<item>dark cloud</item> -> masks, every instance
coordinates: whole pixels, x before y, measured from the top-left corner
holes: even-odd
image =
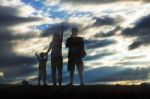
[[[123,35],[130,36],[137,36],[150,34],[148,32],[150,29],[149,30],[150,26],[150,15],[143,17],[140,19],[135,23],[135,27],[131,28],[128,28],[123,31]]]
[[[89,83],[103,83],[101,82],[105,83],[119,81],[133,81],[134,83],[134,80],[145,80],[149,79],[149,74],[150,68],[142,68],[138,67],[134,68],[125,67],[115,66],[111,67],[105,66],[97,68],[92,69],[92,65],[93,66],[92,64],[91,69],[89,67],[88,70],[85,70],[84,75],[84,82]],[[64,81],[69,81],[69,75],[63,77]],[[78,77],[77,73],[76,75],[75,73],[75,82],[79,82]]]
[[[109,25],[115,25],[121,22],[122,21],[124,20],[120,17],[114,18],[107,16],[103,16],[101,17],[95,17],[94,20],[96,20],[93,25],[93,26],[97,26],[96,27],[98,26]]]
[[[105,33],[104,32],[96,33],[94,36],[94,38],[105,37],[109,37],[115,35],[115,33],[121,29],[121,28],[122,27],[118,26],[112,30]]]
[[[28,18],[13,16],[0,16],[0,22],[1,20],[0,27],[6,27],[15,25],[19,24],[23,24],[29,22],[37,21],[42,20],[41,18],[37,18],[33,17]]]
[[[94,82],[92,83],[101,82],[107,82],[116,81],[120,81],[131,80],[129,81],[138,80],[145,80],[149,78],[149,72],[150,68],[137,68],[139,67],[135,68],[120,67],[118,66],[109,67],[105,66],[107,67],[102,67],[94,69],[89,70],[84,73],[85,77],[84,75],[86,81],[89,82]]]
[[[141,44],[143,43],[136,41],[134,42],[130,45],[129,45],[128,49],[131,50],[135,49],[141,46]]]
[[[1,24],[0,22],[0,28],[7,28],[7,27],[19,24],[24,24],[22,23],[37,21],[42,20],[42,18],[32,17],[27,17],[29,18],[23,17],[18,16],[18,12],[19,13],[17,9],[18,8],[9,7],[5,6],[7,7],[3,6],[0,6],[0,20]]]
[[[24,40],[36,37],[38,36],[32,32],[33,33],[29,32],[27,33],[29,34],[23,34],[16,32],[18,34],[14,35],[13,33],[14,32],[8,29],[6,27],[5,30],[0,30],[0,41],[2,42],[6,41],[5,42],[9,41],[18,40]]]
[[[11,16],[9,15],[14,16],[18,15],[18,9],[14,8],[16,7],[4,6],[0,6],[0,16]]]
[[[51,35],[54,33],[58,33],[62,32],[61,29],[62,31],[62,26],[63,24],[63,32],[64,32],[74,27],[80,28],[79,27],[81,26],[79,24],[73,23],[69,23],[66,22],[62,23],[56,24],[49,26],[49,28],[43,32],[41,36],[44,37]]]
[[[128,59],[126,60],[138,59],[145,57],[145,55],[141,55],[139,56],[128,56],[123,59],[123,60],[126,59],[124,60]]]
[[[124,36],[133,37],[137,37],[137,38],[129,47],[130,50],[140,47],[142,45],[146,45],[150,44],[150,32],[149,34],[150,30],[150,15],[146,16],[137,21],[134,27],[132,28],[128,28],[124,29],[122,33]]]
[[[125,62],[120,62],[117,64],[122,65],[138,65],[149,64],[150,62],[146,62],[138,61],[140,62],[134,61],[136,62],[130,61],[123,61]]]
[[[115,35],[116,32],[122,29],[121,28],[119,25],[119,23],[123,21],[123,18],[118,16],[119,17],[112,18],[114,17],[104,16],[102,17],[98,17],[94,18],[95,21],[92,25],[92,27],[96,27],[107,26],[115,26],[115,28],[114,29],[107,32],[102,32],[102,31],[95,34],[94,37],[94,38],[105,37],[109,37]]]
[[[128,2],[133,1],[138,1],[149,2],[149,0],[61,0],[62,3],[66,2],[76,4],[96,4],[94,5],[108,3],[112,3],[120,1],[124,1]]]
[[[103,40],[85,40],[85,48],[88,49],[92,49],[104,47],[108,46],[112,44],[115,44],[117,42],[114,40],[110,40],[112,39],[107,40],[109,39],[105,39]]]
[[[4,75],[8,77],[9,76],[21,76],[21,74],[25,73],[27,74],[32,71],[33,73],[32,65],[37,63],[37,62],[34,57],[25,56],[23,55],[19,55],[19,54],[14,52],[13,49],[16,46],[14,42],[13,44],[13,41],[20,40],[28,40],[28,39],[33,37],[33,35],[29,34],[30,35],[25,35],[20,33],[16,33],[16,31],[14,36],[14,31],[13,31],[9,29],[11,26],[25,24],[23,23],[37,21],[42,20],[41,18],[31,17],[24,17],[18,16],[19,13],[17,8],[10,7],[6,6],[0,6],[0,48],[0,71],[1,69],[3,73],[4,71]],[[29,66],[28,69],[24,66]]]
[[[0,66],[10,67],[13,66],[17,66],[21,65],[19,66],[26,64],[32,65],[36,63],[37,61],[36,62],[35,57],[24,56],[22,55],[17,55],[13,53],[9,52],[8,53],[4,52],[7,54],[0,56]]]
[[[86,61],[90,61],[98,59],[100,60],[101,59],[104,57],[115,54],[112,52],[98,52],[100,53],[93,56],[87,56],[83,59]]]
[[[9,84],[13,82],[15,83],[16,82],[17,84],[19,80],[19,82],[23,80],[28,80],[31,75],[32,78],[34,74],[35,76],[35,72],[39,71],[38,70],[37,68],[30,65],[25,65],[21,66],[14,66],[7,68],[2,68],[0,69],[4,72],[4,76],[2,79],[1,77],[0,84],[7,84],[8,83]]]

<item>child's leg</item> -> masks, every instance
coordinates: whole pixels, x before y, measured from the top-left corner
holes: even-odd
[[[40,85],[41,75],[41,70],[39,70],[39,74],[38,81],[38,85]]]
[[[46,72],[46,66],[43,71],[43,82],[45,86],[46,84],[46,77],[47,79],[46,75],[47,77]]]

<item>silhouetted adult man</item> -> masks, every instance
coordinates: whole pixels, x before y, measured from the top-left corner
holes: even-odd
[[[81,85],[85,85],[83,83],[83,62],[82,58],[86,55],[84,48],[84,41],[82,37],[77,37],[78,33],[78,29],[76,28],[72,28],[72,32],[71,37],[67,39],[66,46],[68,49],[69,47],[68,58],[68,70],[70,73],[70,84],[68,85],[72,85],[73,83],[74,74],[75,66],[77,67],[78,73],[80,78],[81,84]]]

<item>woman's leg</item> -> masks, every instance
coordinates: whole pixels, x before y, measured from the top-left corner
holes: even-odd
[[[74,74],[74,70],[70,70],[70,83],[72,86],[73,82]]]
[[[58,76],[58,80],[60,87],[62,83],[62,74],[63,66],[63,62],[62,55],[59,59],[58,66],[57,64]]]
[[[53,85],[55,86],[57,82],[56,81],[56,67],[55,63],[52,63],[51,67],[52,71],[52,77]]]
[[[60,87],[62,83],[62,70],[59,66],[58,71],[58,80]]]

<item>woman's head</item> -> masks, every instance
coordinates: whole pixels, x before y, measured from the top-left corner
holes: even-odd
[[[59,33],[54,33],[53,36],[53,40],[52,41],[54,42],[60,40],[60,38],[61,38]]]

